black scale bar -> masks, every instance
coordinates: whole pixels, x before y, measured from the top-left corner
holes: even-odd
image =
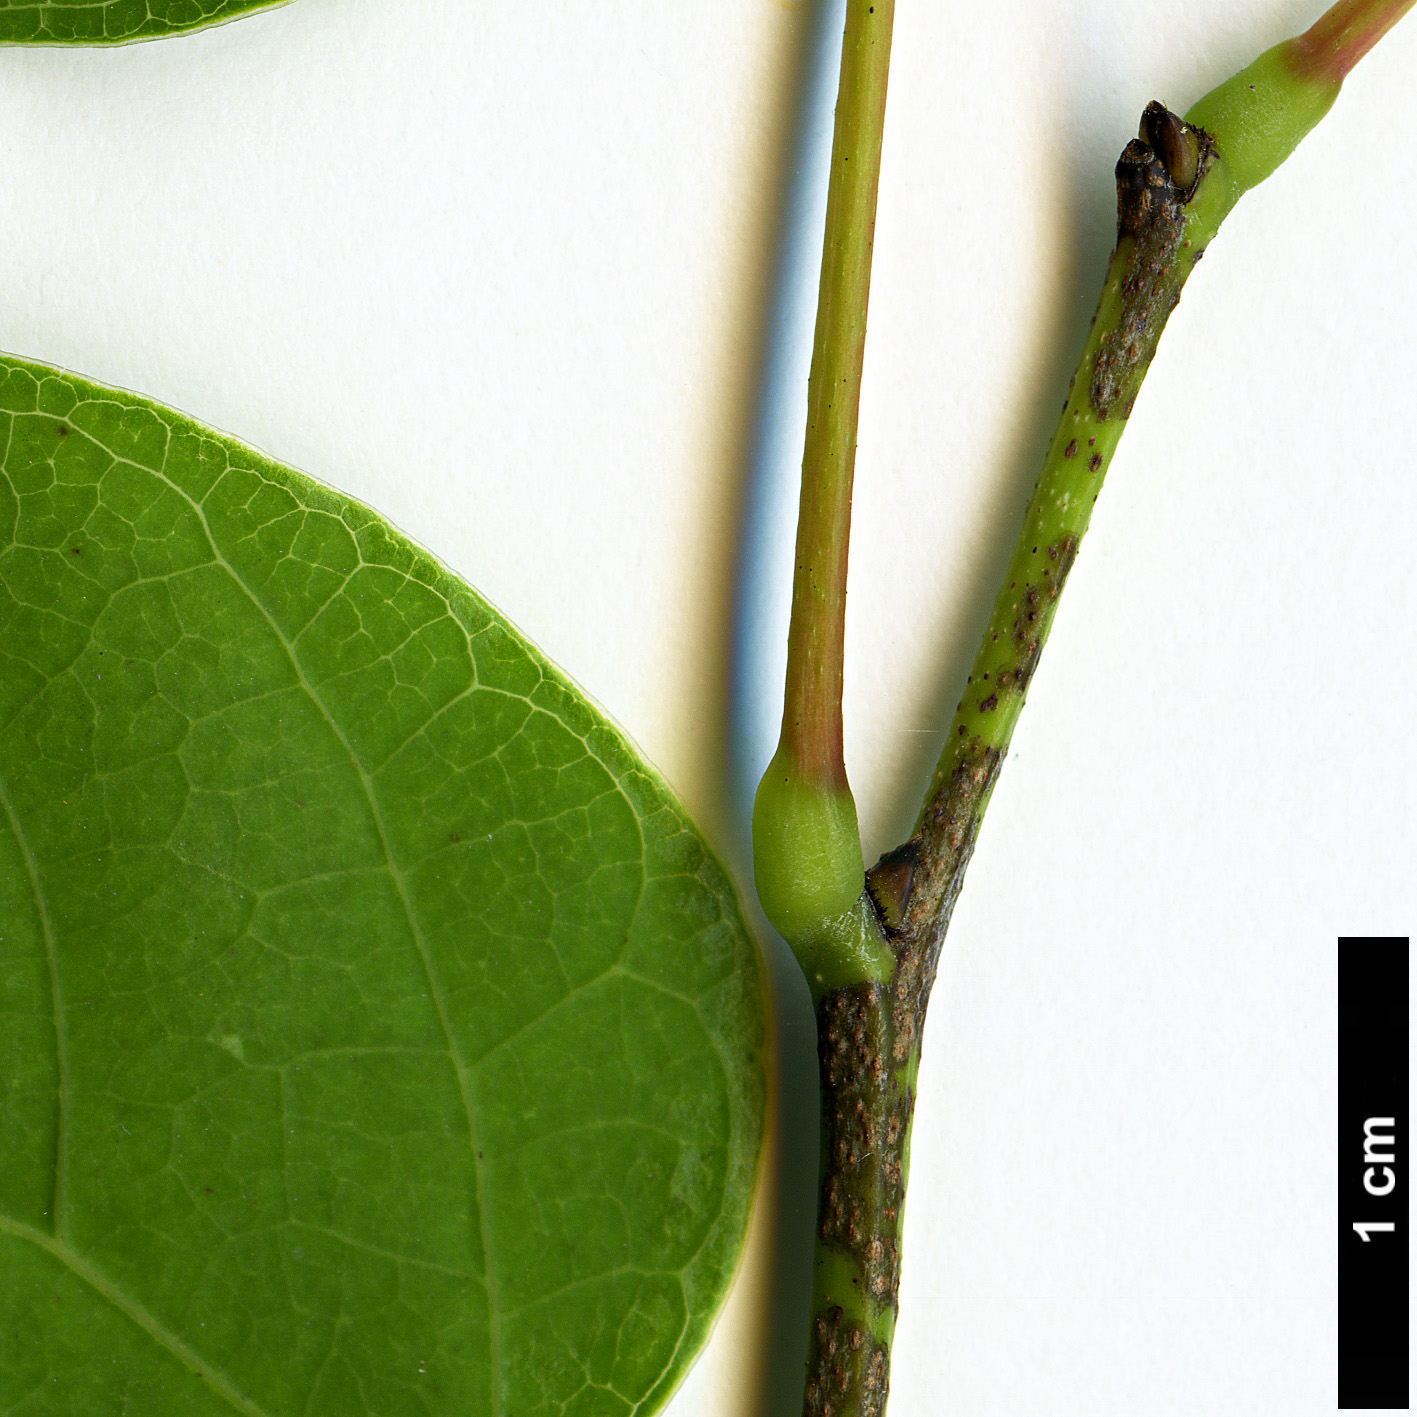
[[[1338,942],[1338,1408],[1403,1410],[1408,1407],[1408,1288],[1409,1254],[1408,1176],[1411,1163],[1408,1135],[1408,990],[1409,940],[1404,938],[1340,938]]]

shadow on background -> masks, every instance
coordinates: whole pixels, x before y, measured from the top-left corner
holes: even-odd
[[[730,457],[741,487],[737,523],[728,534],[738,545],[728,604],[724,604],[727,698],[723,705],[721,833],[739,880],[751,881],[751,807],[757,783],[776,745],[780,722],[791,573],[806,404],[845,0],[807,0],[801,5],[767,180],[771,187],[760,246],[764,262],[755,291],[754,344],[743,369],[742,404],[745,410]],[[805,980],[786,945],[758,915],[772,998],[773,1062],[767,1147],[760,1179],[760,1223],[769,1231],[770,1271],[761,1295],[758,1371],[741,1373],[744,1412],[765,1417],[796,1417],[801,1410],[817,1189],[818,1103],[815,1025]]]
[[[1093,319],[1116,232],[1116,190],[1113,169],[1117,155],[1136,130],[1136,122],[1126,118],[1083,151],[1071,143],[1058,159],[1067,166],[1058,184],[1057,249],[1067,253],[1041,306],[1031,316],[1040,333],[1017,388],[1009,441],[998,449],[984,475],[1002,492],[995,502],[999,509],[979,543],[987,548],[953,591],[956,608],[948,640],[921,648],[936,668],[914,696],[903,696],[901,722],[934,725],[934,733],[920,735],[893,789],[891,818],[899,840],[909,835],[921,809],[921,798],[944,745],[944,738],[989,621],[995,599],[1002,584],[1074,370]],[[1081,83],[1071,92],[1088,93]],[[1059,123],[1064,132],[1078,126]]]

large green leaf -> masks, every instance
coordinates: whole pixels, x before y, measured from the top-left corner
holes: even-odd
[[[758,963],[726,878],[671,796],[615,729],[468,588],[368,510],[161,407],[32,364],[0,359],[0,1410],[10,1413],[618,1413],[668,1395],[706,1334],[743,1238],[762,1120],[762,1017]]]
[[[117,43],[160,37],[229,21],[255,10],[268,8],[285,0],[90,0],[86,3],[51,3],[47,0],[0,0],[0,43]]]

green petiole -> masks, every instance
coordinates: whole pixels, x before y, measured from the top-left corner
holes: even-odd
[[[804,1417],[878,1417],[884,1408],[894,1327],[909,1137],[924,1015],[944,936],[982,820],[1067,578],[1161,333],[1195,265],[1241,195],[1270,175],[1328,110],[1352,66],[1417,0],[1341,0],[1305,34],[1276,46],[1180,116],[1153,102],[1118,163],[1118,235],[1097,309],[1011,561],[911,838],[861,876],[855,813],[841,759],[841,635],[856,407],[862,350],[889,35],[889,7],[858,5],[849,5],[813,373],[782,741],[759,791],[754,817],[755,866],[765,911],[791,944],[810,982],[817,1012],[822,1104],[821,1181]],[[861,102],[861,38],[884,12],[885,49],[876,51],[868,103]]]
[[[850,912],[861,894],[863,866],[855,807],[844,768],[841,706],[847,560],[860,391],[894,0],[848,0],[808,404],[782,732],[779,746],[759,788],[753,819],[755,877],[760,900],[768,918],[793,947],[815,988],[838,978],[837,951],[822,934],[851,939]],[[855,978],[855,960],[873,955],[870,942],[854,941],[840,964]],[[878,952],[880,969],[890,970],[889,957]]]

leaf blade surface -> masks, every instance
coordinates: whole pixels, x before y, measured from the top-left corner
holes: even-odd
[[[716,1311],[743,1234],[762,1119],[761,1004],[757,962],[728,882],[669,793],[612,726],[468,588],[368,510],[159,406],[35,365],[0,362],[0,852],[7,1080],[0,1123],[8,1332],[36,1335],[0,1363],[0,1401],[20,1401],[39,1345],[48,1410],[120,1411],[127,1391],[179,1380],[264,1413],[621,1411],[673,1388]],[[119,1304],[123,1319],[58,1319]]]
[[[163,37],[227,22],[288,0],[98,0],[94,3],[53,3],[48,0],[30,0],[0,5],[0,43],[61,44],[111,44]]]

